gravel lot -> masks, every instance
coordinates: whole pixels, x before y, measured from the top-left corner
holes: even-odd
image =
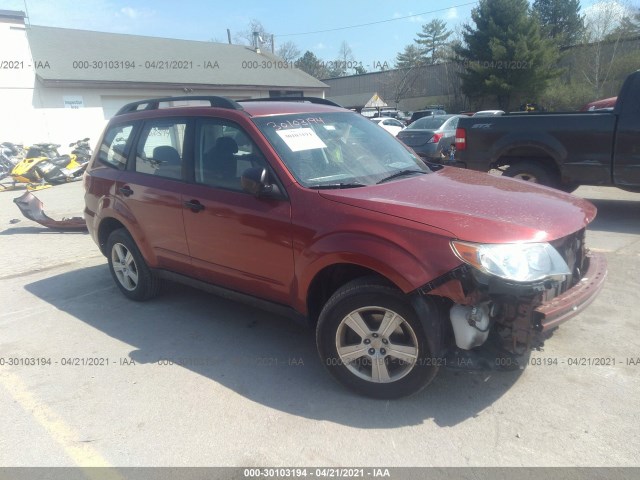
[[[316,354],[313,334],[288,320],[179,285],[167,284],[161,297],[145,304],[128,301],[116,290],[104,259],[87,233],[56,233],[23,218],[12,200],[23,192],[0,192],[0,240],[4,257],[0,269],[0,405],[1,416],[0,457],[1,466],[624,466],[637,466],[640,447],[640,318],[637,302],[640,290],[640,195],[611,188],[581,187],[575,194],[592,200],[600,211],[587,236],[590,247],[607,253],[610,273],[603,291],[587,311],[561,327],[521,372],[477,374],[443,371],[429,388],[414,397],[397,401],[376,401],[358,397],[336,384],[324,370]],[[51,217],[81,215],[83,205],[81,182],[36,192]],[[51,364],[9,366],[11,358],[26,359],[51,359]]]

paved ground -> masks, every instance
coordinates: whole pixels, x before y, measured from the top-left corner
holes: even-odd
[[[640,288],[640,196],[613,189],[583,187],[575,193],[596,202],[600,212],[587,236],[591,247],[607,252],[610,270],[604,291],[586,312],[561,328],[531,360],[551,365],[531,365],[522,372],[485,374],[441,373],[427,391],[408,399],[388,402],[360,398],[343,389],[328,376],[317,358],[312,334],[278,317],[180,286],[168,285],[161,298],[144,304],[127,301],[114,287],[104,259],[86,233],[55,233],[23,218],[11,200],[21,192],[0,192],[0,243],[3,255],[0,271],[0,406],[1,418],[0,465],[5,466],[214,466],[314,466],[637,466],[640,447],[640,316],[637,305]],[[81,215],[83,190],[78,182],[37,193],[51,217]],[[52,360],[50,365],[8,365],[15,358]],[[569,365],[569,359],[584,359],[585,365]],[[602,358],[608,365],[588,365]],[[87,365],[90,358],[103,365]]]

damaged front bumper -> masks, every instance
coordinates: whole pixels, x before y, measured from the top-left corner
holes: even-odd
[[[535,328],[541,331],[549,331],[583,311],[595,298],[602,288],[607,274],[607,263],[604,254],[591,252],[586,255],[587,269],[583,277],[569,290],[535,308],[533,312]]]
[[[530,349],[540,346],[549,331],[583,311],[596,297],[603,287],[607,272],[607,264],[604,255],[600,253],[581,251],[572,262],[574,274],[564,279],[551,279],[526,284],[506,281],[497,277],[489,276],[465,265],[461,266],[423,286],[417,291],[423,295],[439,297],[446,300],[445,309],[449,317],[448,335],[443,331],[443,351],[462,353],[478,352],[490,344],[494,353],[509,355],[523,355]]]

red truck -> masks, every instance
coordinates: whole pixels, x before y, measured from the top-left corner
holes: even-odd
[[[604,282],[607,267],[603,256],[587,251],[584,230],[597,214],[593,204],[556,190],[460,169],[426,164],[400,142],[363,117],[321,99],[293,99],[278,101],[235,101],[222,97],[178,97],[146,100],[124,106],[108,124],[85,174],[85,218],[91,235],[108,260],[110,271],[120,291],[131,300],[147,300],[158,294],[163,279],[176,280],[294,317],[315,329],[320,359],[335,378],[357,392],[379,398],[394,398],[414,393],[429,384],[440,367],[495,368],[517,365],[518,356],[534,346],[543,334],[580,312],[594,299]],[[172,101],[204,101],[208,105],[170,107]]]

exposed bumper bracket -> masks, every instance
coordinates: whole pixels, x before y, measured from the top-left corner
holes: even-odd
[[[546,331],[551,329],[568,320],[582,311],[595,299],[598,293],[602,289],[607,273],[607,263],[604,254],[591,252],[585,257],[589,264],[586,272],[579,283],[564,293],[554,298],[548,302],[535,308],[533,312],[536,326],[539,331]]]

